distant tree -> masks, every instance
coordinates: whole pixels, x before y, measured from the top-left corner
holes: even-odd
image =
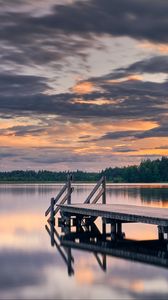
[[[95,172],[84,172],[79,170],[72,172],[73,180],[81,182],[94,182],[98,180],[102,176],[106,176],[107,181],[119,183],[120,182],[126,182],[130,183],[143,182],[149,183],[150,182],[168,182],[168,157],[162,157],[161,159],[153,160],[148,159],[141,162],[139,166],[133,165],[134,166],[123,167],[107,168],[99,173]],[[55,172],[44,170],[40,170],[37,172],[33,170],[29,170],[25,171],[21,170],[16,170],[9,172],[0,172],[0,182],[62,182],[66,181],[69,171],[59,172]]]

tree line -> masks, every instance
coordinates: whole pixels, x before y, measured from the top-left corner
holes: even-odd
[[[152,160],[148,159],[141,162],[138,166],[134,165],[125,167],[121,167],[107,168],[99,172],[84,172],[79,170],[71,172],[67,171],[61,172],[56,172],[44,170],[37,171],[31,170],[22,171],[24,170],[18,170],[6,172],[0,172],[0,182],[62,182],[66,181],[68,173],[71,173],[74,181],[81,182],[94,182],[98,180],[102,175],[106,176],[107,181],[117,183],[139,183],[162,182],[168,182],[168,157],[163,157],[160,159]]]

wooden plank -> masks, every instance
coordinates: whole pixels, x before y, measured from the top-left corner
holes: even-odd
[[[99,192],[95,198],[92,202],[91,204],[96,204],[97,202],[104,192],[104,188],[102,188]]]
[[[67,182],[60,191],[54,200],[54,206],[56,204],[65,191],[67,187]],[[47,210],[46,209],[45,216],[46,216],[50,213],[51,209],[51,204]]]
[[[109,219],[124,221],[131,222],[139,222],[143,223],[154,224],[164,226],[168,226],[168,209],[166,208],[162,209],[160,208],[146,207],[129,205],[107,204],[106,205],[102,204],[78,204],[74,205],[66,206],[61,206],[60,208],[62,212],[67,212],[75,215],[76,214],[82,214],[80,215],[103,217]]]
[[[61,201],[59,205],[63,205],[67,200],[69,196],[69,192],[68,192]],[[58,213],[59,209],[60,209],[58,205],[54,211],[54,215]],[[73,186],[70,191],[71,194],[74,190]]]
[[[102,183],[104,178],[103,176],[98,182],[92,191],[84,202],[85,204],[89,203],[91,199]]]

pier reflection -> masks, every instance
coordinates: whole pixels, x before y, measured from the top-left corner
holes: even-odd
[[[101,269],[105,272],[107,269],[107,258],[108,256],[120,258],[161,267],[168,268],[168,240],[145,240],[139,241],[126,239],[125,235],[122,231],[118,230],[116,231],[110,230],[110,234],[106,229],[106,226],[103,227],[101,232],[94,222],[90,225],[86,226],[85,224],[81,224],[77,226],[64,226],[62,223],[61,230],[61,234],[59,234],[54,224],[49,223],[45,227],[50,237],[51,245],[56,248],[66,265],[67,267],[69,277],[74,274],[74,257],[72,256],[72,252],[75,248],[75,250],[86,251],[92,253]]]

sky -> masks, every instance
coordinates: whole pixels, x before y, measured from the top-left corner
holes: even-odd
[[[148,158],[153,159],[168,155],[168,124],[167,120],[168,108],[168,0],[162,0],[35,0],[0,0],[0,171],[19,169],[27,170],[31,169],[38,170],[45,169],[58,171],[67,170],[76,170],[97,171],[110,167],[137,164]]]

